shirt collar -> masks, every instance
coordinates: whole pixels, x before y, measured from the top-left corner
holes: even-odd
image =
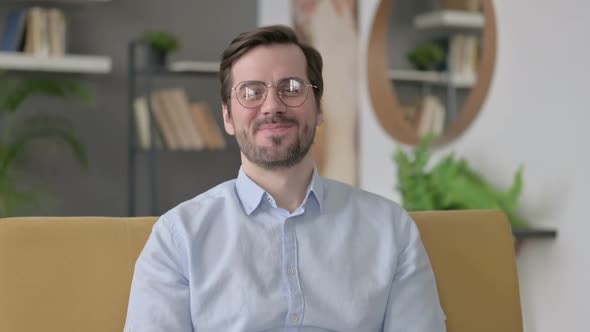
[[[249,215],[260,205],[265,194],[267,194],[265,190],[248,177],[241,166],[236,182],[236,190],[238,197],[241,202],[245,212]],[[304,205],[309,198],[309,197],[314,196],[319,206],[321,213],[324,197],[323,179],[319,175],[316,167],[314,166],[311,182],[307,190],[306,197],[304,200]]]

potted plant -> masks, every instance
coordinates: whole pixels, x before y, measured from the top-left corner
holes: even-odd
[[[432,42],[427,42],[417,47],[411,51],[408,55],[408,59],[413,65],[416,69],[421,70],[433,70],[438,69],[444,66],[445,60],[445,53],[442,47],[436,43]]]
[[[394,159],[398,167],[398,189],[402,196],[402,204],[408,211],[433,210],[490,209],[502,210],[508,217],[513,227],[517,229],[529,228],[528,223],[518,217],[516,212],[520,195],[522,190],[522,167],[516,171],[511,187],[507,190],[499,190],[486,181],[481,175],[472,169],[464,159],[458,159],[451,153],[432,166],[428,165],[430,160],[429,147],[435,136],[430,133],[422,140],[417,148],[411,153],[407,153],[400,149],[394,154]]]
[[[0,217],[11,216],[37,204],[40,197],[40,191],[23,187],[17,180],[16,163],[20,157],[34,141],[43,140],[51,140],[64,143],[67,148],[71,151],[75,159],[79,161],[82,166],[87,167],[87,159],[84,147],[80,141],[72,125],[66,118],[44,112],[24,117],[14,116],[24,102],[35,95],[43,95],[66,99],[74,98],[89,101],[93,98],[85,87],[76,82],[67,80],[57,80],[42,78],[32,78],[23,80],[16,80],[4,79],[0,81],[0,125],[2,129],[0,136]]]
[[[172,52],[178,49],[180,45],[176,37],[169,33],[164,31],[148,31],[144,33],[144,40],[148,46],[148,61],[150,65],[160,66],[164,66],[167,62],[168,55]]]

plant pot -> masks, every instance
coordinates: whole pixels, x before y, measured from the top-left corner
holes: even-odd
[[[148,66],[153,67],[165,67],[167,63],[167,53],[163,51],[154,48],[150,46],[148,46],[147,57],[147,62]]]

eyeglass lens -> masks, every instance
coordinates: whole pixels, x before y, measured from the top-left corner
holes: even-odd
[[[297,79],[287,79],[280,82],[276,85],[276,92],[280,100],[286,105],[292,107],[296,107],[301,105],[305,102],[307,95],[307,85],[304,81]],[[266,98],[268,91],[268,87],[264,82],[256,81],[247,81],[239,84],[236,89],[238,102],[243,106],[247,108],[252,108],[260,106]]]

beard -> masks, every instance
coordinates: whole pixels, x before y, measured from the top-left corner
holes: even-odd
[[[255,121],[252,127],[252,134],[246,128],[236,134],[236,139],[241,151],[249,161],[258,166],[269,170],[292,167],[300,162],[310,150],[315,134],[315,124],[312,126],[306,124],[301,128],[299,123],[296,119],[288,118],[281,114],[268,118],[262,119]],[[271,146],[258,146],[255,141],[255,135],[261,125],[271,123],[287,123],[294,124],[297,129],[297,137],[291,144],[284,146],[284,141],[289,138],[285,136],[269,136]],[[300,128],[303,132],[298,132]]]

